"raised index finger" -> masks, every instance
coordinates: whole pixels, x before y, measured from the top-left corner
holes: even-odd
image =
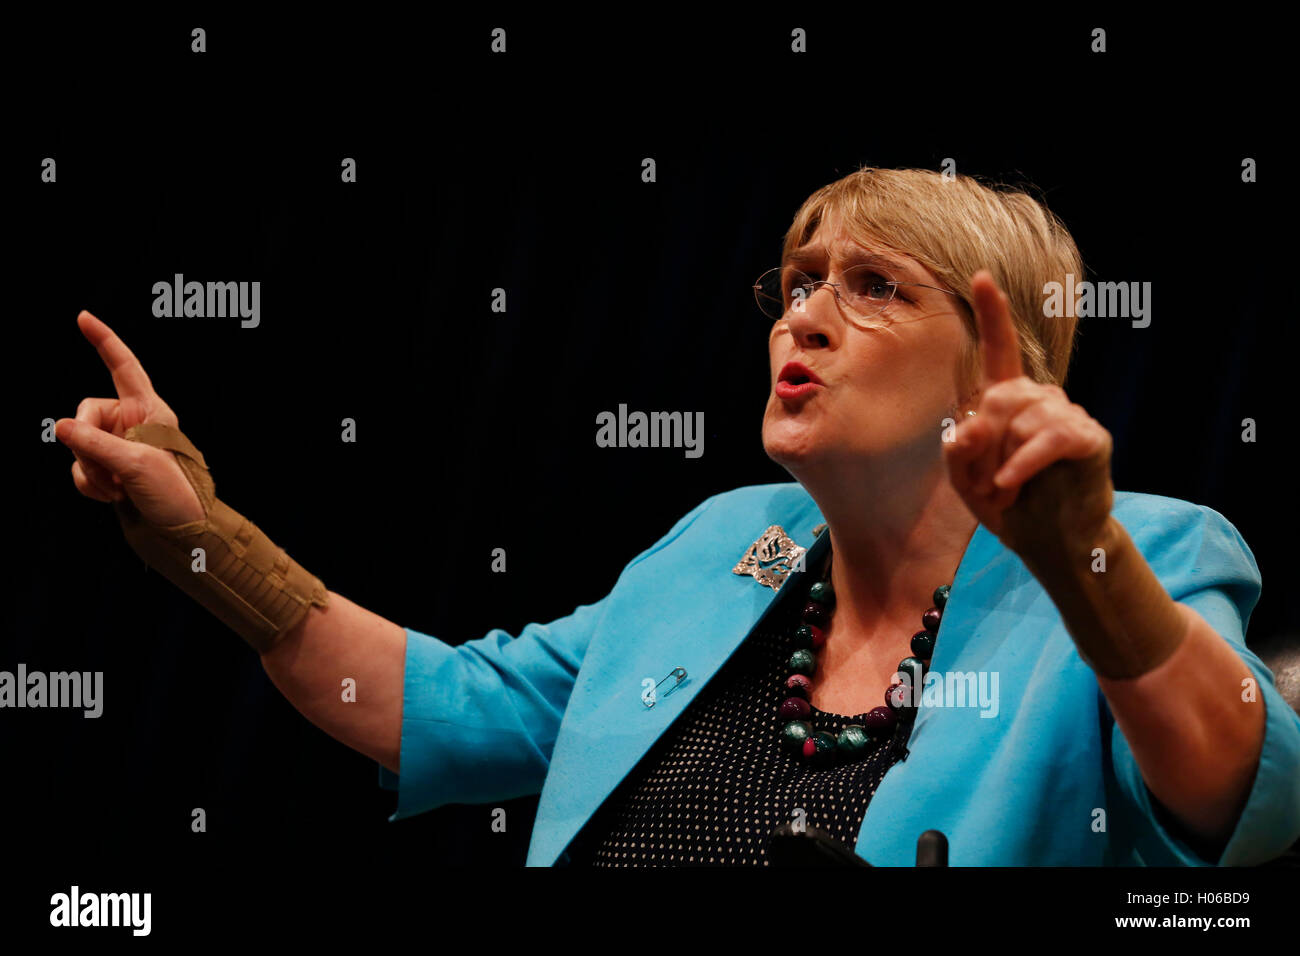
[[[994,383],[1023,375],[1019,341],[1008,303],[988,270],[979,270],[972,279],[971,286],[980,338],[984,369],[987,379]]]
[[[123,342],[107,325],[84,309],[78,316],[78,324],[83,334],[95,348],[110,371],[120,399],[133,398],[146,398],[155,395],[152,385],[140,362]]]

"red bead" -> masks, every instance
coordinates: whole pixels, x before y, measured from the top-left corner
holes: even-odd
[[[784,685],[786,690],[793,695],[797,695],[808,699],[811,691],[811,681],[806,675],[800,674],[792,674],[786,680]]]
[[[798,697],[791,697],[782,703],[779,710],[779,717],[786,721],[803,719],[810,715],[811,709],[808,701]]]
[[[812,633],[812,646],[814,650],[818,650],[822,648],[826,641],[826,633],[822,628],[809,624],[808,626]]]
[[[875,708],[866,714],[864,720],[864,725],[868,731],[876,735],[890,731],[897,721],[896,715],[890,708],[882,706]]]
[[[806,758],[812,757],[816,751],[816,744],[813,738],[810,736],[803,742],[802,749],[802,755]]]
[[[802,618],[803,622],[817,627],[824,628],[829,624],[830,616],[825,606],[817,602],[809,601],[803,612]]]
[[[937,632],[941,621],[942,613],[937,607],[932,607],[923,613],[922,622],[926,630],[932,633]]]
[[[901,710],[910,706],[911,688],[906,684],[900,682],[891,685],[887,690],[885,699],[888,706],[895,710]]]

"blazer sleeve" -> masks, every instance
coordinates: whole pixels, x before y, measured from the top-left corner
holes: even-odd
[[[1150,794],[1128,743],[1105,703],[1104,712],[1111,722],[1110,739],[1111,761],[1121,799],[1111,812],[1124,818],[1117,821],[1130,832],[1142,863],[1154,866],[1258,865],[1282,855],[1300,835],[1300,717],[1277,691],[1272,673],[1246,645],[1243,635],[1261,590],[1261,577],[1252,552],[1234,526],[1214,510],[1199,505],[1178,527],[1165,530],[1147,557],[1173,599],[1194,608],[1233,647],[1255,675],[1257,704],[1266,708],[1265,738],[1255,779],[1235,829],[1221,851],[1200,846]]]
[[[579,606],[572,614],[546,624],[528,623],[516,637],[496,628],[484,636],[455,646],[407,627],[400,752],[400,776],[380,766],[380,786],[398,791],[398,806],[390,821],[406,818],[451,803],[487,803],[541,792],[559,728],[587,648],[609,603],[610,595],[592,604]],[[679,520],[665,536],[626,565],[624,572],[668,545],[685,530],[714,499],[710,498]]]

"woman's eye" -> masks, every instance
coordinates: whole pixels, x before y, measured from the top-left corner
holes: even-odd
[[[861,288],[866,296],[873,299],[885,300],[890,298],[894,293],[894,287],[890,281],[875,275],[864,277]]]

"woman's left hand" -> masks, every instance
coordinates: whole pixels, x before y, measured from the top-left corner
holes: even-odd
[[[975,274],[971,286],[979,332],[985,381],[975,417],[965,417],[944,449],[951,481],[975,517],[1031,566],[1036,561],[1061,556],[1063,546],[1074,545],[1090,552],[1102,536],[1111,513],[1114,492],[1110,474],[1111,435],[1056,384],[1037,384],[1024,374],[1017,335],[1007,299],[987,269]]]

